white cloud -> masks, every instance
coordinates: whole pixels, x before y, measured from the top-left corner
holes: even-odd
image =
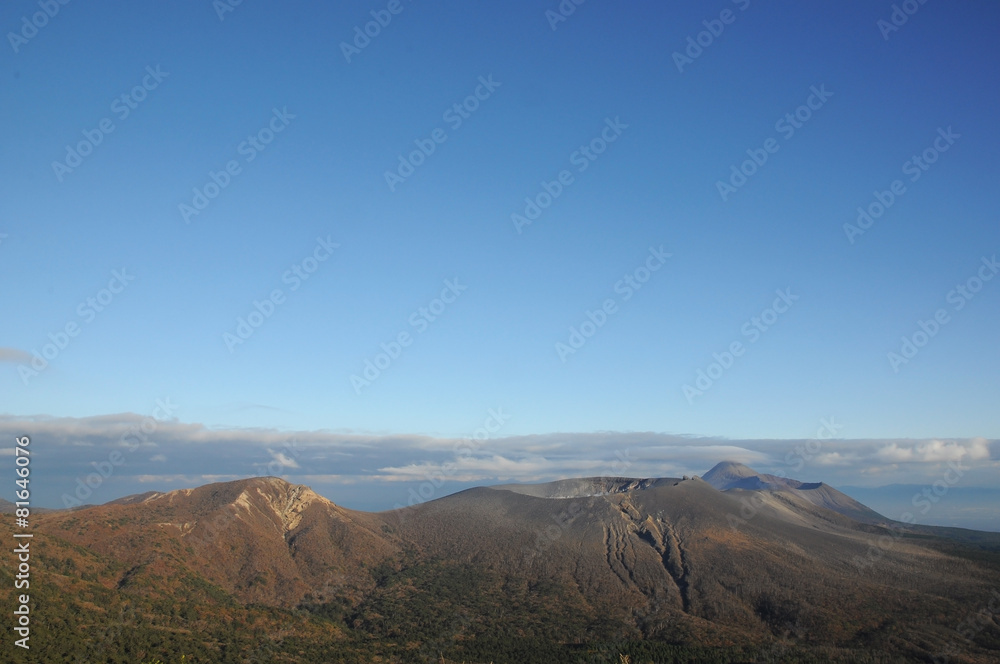
[[[211,483],[224,482],[247,478],[239,475],[179,474],[143,474],[135,476],[136,480],[142,483],[181,484],[187,487],[195,487]],[[170,489],[163,489],[164,492]]]
[[[884,447],[877,452],[875,457],[880,460],[891,463],[903,462],[912,460],[914,456],[914,451],[910,448],[903,448],[894,442]]]
[[[916,443],[909,446],[903,446],[894,442],[881,448],[875,455],[877,459],[891,463],[911,462],[916,463],[933,463],[957,461],[966,457],[972,460],[978,460],[990,458],[989,442],[982,438],[975,438],[964,442],[956,441],[944,441],[935,439]]]
[[[353,484],[374,487],[438,478],[450,483],[533,482],[575,477],[618,475],[641,478],[702,474],[724,459],[743,463],[763,473],[777,473],[804,481],[822,481],[835,486],[853,484],[860,478],[879,483],[924,483],[939,478],[946,463],[957,461],[975,468],[966,478],[983,486],[1000,484],[1000,444],[983,438],[908,440],[739,440],[648,432],[561,433],[499,437],[478,441],[448,438],[327,431],[282,431],[271,429],[222,429],[174,420],[158,421],[140,448],[132,438],[123,446],[122,435],[148,418],[133,413],[85,418],[19,417],[0,415],[0,439],[27,434],[46,443],[36,453],[54,473],[49,484],[56,495],[75,486],[76,478],[94,471],[92,464],[106,461],[112,451],[125,455],[128,464],[119,468],[105,493],[189,487],[208,482],[278,474],[295,483]]]
[[[820,453],[815,459],[814,464],[821,466],[846,466],[855,463],[855,459],[850,455],[837,452],[831,452],[827,453]]]
[[[289,468],[293,468],[297,469],[300,468],[299,464],[293,459],[282,452],[268,449],[268,453],[272,456],[272,463],[276,463],[282,467]]]

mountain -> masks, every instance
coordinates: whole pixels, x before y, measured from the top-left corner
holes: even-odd
[[[959,643],[965,661],[998,661],[1000,628],[995,612],[968,641],[955,632],[966,615],[988,605],[1000,584],[1000,536],[979,532],[974,543],[890,522],[829,487],[759,474],[743,465],[717,465],[702,478],[587,478],[475,488],[401,510],[370,514],[344,509],[302,486],[274,478],[248,479],[165,493],[152,492],[102,505],[46,514],[35,518],[38,580],[38,621],[61,626],[60,639],[40,643],[39,661],[63,661],[78,654],[102,661],[184,661],[465,662],[617,662],[626,654],[636,663],[681,661],[884,662],[927,661]],[[12,529],[5,515],[0,531]]]
[[[278,478],[256,478],[163,493],[154,492],[128,497],[100,506],[60,513],[45,521],[46,533],[84,546],[94,552],[125,564],[130,569],[118,584],[139,582],[143,575],[181,569],[197,574],[243,601],[279,606],[294,606],[334,568],[359,580],[363,575],[360,570],[399,553],[399,545],[387,539],[381,531],[385,520],[377,515],[344,510],[304,486],[290,484]]]
[[[588,478],[569,479],[537,484],[519,484],[497,485],[489,488],[496,490],[505,490],[524,495],[550,499],[573,498],[596,496],[600,496],[649,488],[679,481],[675,478],[640,479],[592,477]]]
[[[14,514],[17,507],[15,503],[2,498],[0,498],[0,514]],[[32,514],[37,514],[50,512],[53,510],[46,508],[31,507],[30,510]]]
[[[762,477],[749,467],[739,463],[730,461],[724,461],[719,463],[702,476],[704,480],[717,489],[722,491],[733,488],[760,488],[760,484],[765,482]],[[769,475],[765,477],[772,479],[774,484],[780,484],[779,478]]]
[[[719,463],[704,475],[703,479],[719,491],[736,491],[741,490],[766,492],[784,499],[800,499],[822,508],[828,509],[864,523],[886,523],[890,520],[847,495],[822,482],[814,483],[804,483],[797,480],[766,474],[761,474],[742,464],[728,461]]]

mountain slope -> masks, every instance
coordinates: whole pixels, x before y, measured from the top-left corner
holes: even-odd
[[[158,558],[158,566],[179,567],[195,572],[244,601],[292,606],[333,572],[355,581],[343,590],[357,596],[373,583],[361,570],[399,552],[399,545],[380,531],[384,520],[374,515],[342,509],[303,485],[293,485],[276,478],[261,478],[209,485],[166,493],[149,493],[101,506],[52,515],[44,524],[48,532],[124,562],[138,571],[151,564],[150,543],[170,553],[170,562]]]
[[[166,493],[151,492],[106,505],[42,515],[36,521],[40,539],[63,570],[86,569],[92,579],[60,582],[70,597],[94,597],[95,604],[138,605],[153,642],[162,624],[175,636],[186,621],[197,620],[199,632],[221,635],[197,642],[198,651],[215,652],[221,643],[238,642],[247,620],[286,625],[278,630],[316,661],[437,661],[441,650],[454,662],[579,661],[569,653],[603,643],[647,661],[672,661],[674,647],[679,661],[696,661],[693,648],[704,648],[705,661],[859,661],[872,651],[887,653],[885,661],[927,661],[955,639],[955,624],[971,607],[986,606],[1000,582],[1000,554],[912,529],[890,528],[846,516],[847,504],[830,487],[758,474],[744,466],[729,464],[694,479],[583,478],[540,484],[475,488],[406,509],[372,514],[343,509],[304,487],[273,478],[243,480]],[[965,649],[971,658],[1000,653],[1000,627],[995,617]],[[288,649],[280,646],[288,661],[310,661]]]
[[[885,523],[889,521],[885,517],[843,493],[824,483],[804,483],[797,480],[766,474],[758,473],[750,467],[734,462],[727,461],[719,463],[704,475],[703,479],[719,491],[741,490],[782,492],[793,495],[814,505],[834,511],[858,521],[869,523]]]
[[[797,629],[819,643],[876,645],[927,656],[934,643],[943,644],[947,629],[927,617],[962,612],[964,597],[985,604],[989,587],[999,579],[997,568],[970,566],[910,537],[853,519],[800,496],[813,489],[760,490],[734,489],[720,492],[704,480],[636,481],[635,490],[553,498],[525,494],[566,494],[565,483],[514,491],[509,486],[469,490],[410,509],[399,529],[404,536],[421,542],[427,554],[487,571],[499,579],[517,579],[521,587],[546,587],[556,581],[558,591],[545,608],[571,639],[583,638],[601,617],[615,624],[618,637],[668,639],[681,635],[699,643],[742,642]],[[920,646],[915,637],[898,635],[909,630],[926,634]],[[601,486],[595,479],[577,481],[573,486]]]

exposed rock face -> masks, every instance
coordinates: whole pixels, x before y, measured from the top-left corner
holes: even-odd
[[[305,485],[292,485],[273,478],[267,478],[244,489],[235,500],[233,505],[246,511],[245,518],[252,522],[256,519],[261,518],[274,522],[279,532],[284,536],[297,527],[302,521],[304,512],[315,503],[328,508],[337,508],[333,503],[317,494]]]
[[[182,566],[194,571],[245,601],[291,606],[306,594],[325,587],[333,574],[341,574],[343,595],[358,594],[373,584],[365,568],[399,552],[398,544],[382,530],[383,520],[376,515],[341,508],[304,485],[294,485],[278,478],[268,477],[213,484],[163,493],[151,492],[99,506],[64,513],[53,522],[57,529],[86,513],[91,527],[79,533],[86,544],[142,569],[155,559],[159,565]],[[128,528],[106,527],[116,523],[128,523]]]
[[[38,535],[84,564],[113,575],[105,587],[161,598],[195,589],[213,601],[291,608],[307,603],[347,608],[355,621],[376,636],[399,625],[424,626],[429,616],[446,621],[487,610],[489,628],[506,634],[533,630],[550,638],[554,624],[564,642],[583,642],[598,624],[636,638],[675,639],[679,633],[692,643],[734,643],[767,640],[791,624],[805,624],[818,643],[849,643],[869,647],[872,625],[891,624],[882,641],[921,636],[904,647],[925,655],[944,645],[945,637],[931,637],[942,615],[955,615],[988,601],[989,588],[1000,587],[997,565],[976,559],[986,553],[960,549],[961,543],[939,540],[927,531],[890,530],[865,517],[874,513],[825,484],[802,482],[759,473],[738,464],[723,464],[699,478],[585,478],[538,484],[474,488],[401,510],[370,514],[344,509],[305,487],[274,478],[256,478],[164,493],[149,493],[105,505],[41,515],[37,520]]]

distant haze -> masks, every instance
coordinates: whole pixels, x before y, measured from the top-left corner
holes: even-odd
[[[27,434],[47,444],[35,446],[36,506],[64,507],[64,496],[95,504],[150,490],[164,491],[253,476],[273,475],[313,487],[318,493],[348,508],[376,511],[431,500],[474,486],[600,476],[648,478],[703,474],[722,460],[750,465],[758,472],[839,487],[860,487],[845,492],[892,519],[911,510],[919,523],[996,529],[996,488],[1000,483],[1000,441],[983,439],[911,440],[831,439],[754,440],[657,433],[577,433],[473,439],[326,431],[285,431],[270,429],[218,429],[172,419],[127,414],[90,418],[0,417],[0,436],[8,440]],[[938,499],[922,512],[912,504],[913,496],[925,489]],[[892,484],[907,486],[878,491],[873,488]]]

